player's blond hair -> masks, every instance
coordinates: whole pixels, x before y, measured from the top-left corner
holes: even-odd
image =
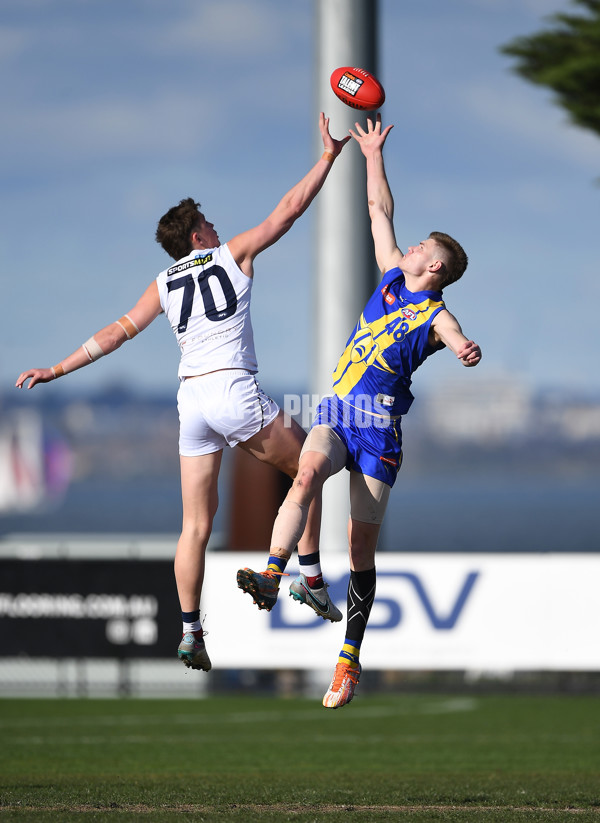
[[[452,237],[442,232],[434,231],[430,233],[429,237],[446,252],[445,259],[442,261],[444,266],[444,278],[442,284],[443,287],[455,282],[461,278],[468,265],[468,257],[462,246]]]
[[[178,260],[192,252],[191,233],[202,224],[202,216],[200,210],[200,203],[195,202],[192,198],[181,199],[178,205],[173,207],[159,219],[155,239],[172,258]]]

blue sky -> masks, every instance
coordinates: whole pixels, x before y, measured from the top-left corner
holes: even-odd
[[[96,331],[128,310],[169,259],[153,239],[158,217],[185,195],[197,198],[224,240],[261,221],[316,158],[318,105],[314,94],[314,0],[251,0],[3,0],[0,12],[2,138],[0,204],[0,257],[5,311],[0,336],[0,378],[5,392],[26,367],[53,365]],[[566,0],[380,0],[379,75],[387,94],[382,119],[395,124],[385,149],[387,170],[396,201],[396,232],[401,248],[418,241],[434,228],[460,238],[472,261],[463,280],[446,291],[445,298],[467,334],[481,344],[485,358],[472,375],[480,381],[511,376],[535,389],[552,387],[575,393],[600,390],[597,329],[590,307],[600,300],[597,242],[600,199],[600,139],[570,125],[548,91],[517,78],[497,47],[515,37],[540,30],[549,14],[570,7]],[[305,263],[312,236],[313,214],[310,210],[278,245],[257,258],[253,317],[262,384],[267,391],[309,390],[312,339],[311,290]],[[74,390],[118,382],[141,390],[175,391],[178,348],[164,318],[159,318],[144,334],[110,357],[63,380]],[[425,389],[460,369],[444,352],[417,376]],[[333,134],[342,105],[332,94],[329,109]]]

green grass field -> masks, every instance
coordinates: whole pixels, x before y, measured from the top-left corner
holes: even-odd
[[[315,700],[228,697],[193,700],[0,700],[0,816],[3,821],[70,821],[79,820],[154,821],[352,821],[410,820],[415,821],[600,821],[600,704],[595,697],[412,695],[359,697],[339,711],[325,710]]]

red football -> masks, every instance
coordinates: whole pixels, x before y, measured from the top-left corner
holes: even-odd
[[[341,67],[334,70],[330,79],[331,86],[336,96],[345,104],[356,109],[369,111],[377,109],[382,106],[385,100],[385,93],[381,84],[372,74],[361,68]]]

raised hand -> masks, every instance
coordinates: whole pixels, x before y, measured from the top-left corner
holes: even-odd
[[[356,131],[350,130],[351,136],[359,143],[362,153],[366,156],[374,152],[382,149],[389,133],[393,127],[393,123],[389,125],[382,130],[381,114],[377,114],[375,124],[369,117],[367,120],[367,131],[365,131],[359,123],[355,123]]]
[[[323,141],[325,151],[331,152],[335,157],[339,155],[346,143],[351,139],[350,134],[341,140],[338,140],[332,137],[329,132],[329,118],[327,117],[321,111],[319,121],[319,125]]]

